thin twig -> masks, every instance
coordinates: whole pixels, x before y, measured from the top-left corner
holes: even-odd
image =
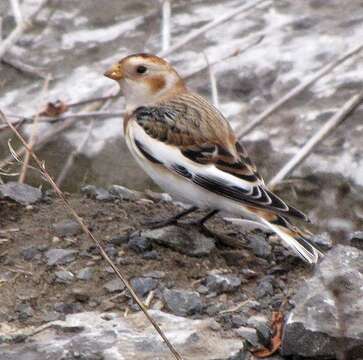
[[[71,118],[78,119],[83,119],[92,117],[105,119],[103,118],[117,117],[122,116],[126,113],[123,111],[117,111],[113,112],[107,111],[92,111],[88,112],[72,113],[63,114],[59,116],[55,117],[43,117],[45,116],[39,117],[38,123],[53,123],[66,120]],[[18,117],[18,119],[10,122],[15,126],[21,123],[22,125],[33,122],[34,117],[23,117],[16,115],[11,114],[7,114],[8,117]],[[3,124],[5,125],[0,125],[0,131],[8,128],[8,124]]]
[[[45,145],[49,143],[53,138],[74,125],[75,125],[78,120],[77,118],[69,118],[64,121],[51,128],[51,129],[44,133],[44,135],[37,140],[36,144],[34,144],[34,150],[39,150]],[[105,101],[100,101],[89,104],[85,106],[82,110],[85,112],[98,110],[107,105],[107,100]],[[3,168],[10,163],[13,157],[11,154],[4,159],[0,161],[0,169]],[[19,157],[23,156],[26,152],[26,147],[22,147],[16,151]],[[8,118],[7,121],[8,124]]]
[[[237,126],[235,131],[239,139],[249,133],[258,126],[262,124],[270,115],[277,111],[280,107],[299,94],[308,88],[320,79],[331,72],[335,68],[353,56],[359,53],[363,48],[363,42],[357,46],[345,52],[342,56],[328,64],[312,75],[300,84],[291,90],[285,95],[276,102],[269,107],[248,125],[243,127],[243,123]]]
[[[9,0],[11,4],[13,14],[17,24],[20,24],[23,20],[22,11],[21,13],[20,5],[18,0]]]
[[[251,48],[257,45],[263,40],[264,36],[260,36],[254,37],[254,39],[243,48],[241,49],[237,49],[223,57],[210,63],[209,66],[213,67],[217,64],[237,56],[239,56]],[[186,80],[195,76],[204,71],[209,67],[207,63],[200,68],[196,70],[193,70],[182,75],[183,79]]]
[[[36,141],[38,127],[38,123],[40,110],[39,109],[33,121],[29,144],[30,149],[33,149],[33,147]],[[18,181],[20,183],[24,183],[29,162],[30,158],[30,153],[26,151],[25,157]],[[41,97],[40,104],[42,104],[48,90],[50,78],[50,76],[47,76],[46,80],[44,82],[43,88],[41,93]]]
[[[1,42],[0,47],[0,60],[1,60],[3,56],[12,45],[16,43],[23,33],[31,27],[31,22],[38,14],[48,1],[49,0],[42,0],[34,10],[25,18],[24,18],[22,22],[20,22],[4,41]]]
[[[59,188],[62,184],[72,166],[77,155],[81,153],[83,149],[86,145],[91,135],[94,125],[94,121],[92,121],[89,125],[86,133],[82,140],[80,142],[77,148],[72,151],[70,155],[69,155],[65,164],[57,178],[56,183]]]
[[[47,122],[52,123],[62,121],[71,118],[76,118],[80,119],[92,117],[103,118],[122,116],[126,113],[124,111],[118,112],[109,112],[96,111],[92,112],[66,113],[56,117],[45,117],[43,116],[39,118],[39,122]],[[217,60],[210,62],[209,66],[212,67],[221,62],[240,55],[259,43],[263,40],[264,36],[259,36],[255,38],[242,49],[238,49]],[[66,103],[67,107],[70,108],[90,103],[114,99],[119,96],[119,93],[116,94],[97,97],[69,103]],[[7,117],[19,118],[10,122],[14,125],[32,123],[34,116],[30,117],[24,117],[20,115],[6,113]],[[186,73],[182,77],[186,80],[195,76],[209,68],[207,63],[200,68]],[[4,130],[9,127],[6,123],[0,126],[0,131]]]
[[[329,120],[321,127],[315,135],[308,140],[308,141],[298,152],[273,178],[269,183],[269,187],[274,187],[278,183],[279,183],[301,164],[305,160],[318,144],[326,138],[329,134],[332,131],[348,117],[358,106],[363,100],[363,92],[356,95],[346,102],[340,110]]]
[[[259,0],[254,3],[246,5],[245,4],[236,8],[229,12],[208,23],[200,28],[195,30],[191,32],[173,45],[169,47],[166,51],[161,51],[158,55],[162,57],[169,55],[199,36],[205,33],[219,25],[231,19],[244,12],[250,11],[250,10],[254,9],[263,3],[271,3],[270,0]]]
[[[217,108],[219,108],[219,99],[218,92],[217,83],[215,75],[214,70],[211,65],[205,52],[203,52],[206,62],[209,73],[211,89],[213,106],[214,105]]]
[[[1,62],[7,65],[12,67],[16,70],[21,72],[29,76],[42,79],[45,80],[46,76],[46,75],[42,70],[35,67],[31,65],[25,63],[21,60],[25,57],[12,50],[17,47],[14,46],[14,47],[8,50],[1,60]]]
[[[31,155],[45,179],[47,180],[61,200],[64,206],[79,224],[84,232],[95,244],[101,255],[111,267],[115,273],[125,286],[134,300],[150,322],[162,338],[174,356],[178,360],[182,360],[182,358],[167,338],[155,320],[152,318],[147,309],[139,298],[126,278],[109,257],[101,244],[90,231],[83,221],[83,220],[77,213],[66,198],[46,169],[43,160],[42,162],[32,150],[29,145],[13,125],[5,118],[4,114],[0,110],[0,117],[7,122],[14,133],[26,149]]]
[[[170,0],[163,0],[162,7],[162,52],[166,52],[170,46],[171,32],[171,7]]]

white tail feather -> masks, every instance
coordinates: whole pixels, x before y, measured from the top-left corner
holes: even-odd
[[[274,232],[293,249],[295,253],[301,257],[304,260],[311,264],[314,264],[318,262],[319,256],[324,256],[319,250],[314,248],[310,243],[312,251],[310,251],[302,245],[294,238],[290,235],[285,232],[276,225],[272,224],[267,220],[260,217],[260,221]]]

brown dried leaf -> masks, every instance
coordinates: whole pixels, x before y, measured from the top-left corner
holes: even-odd
[[[271,356],[273,354],[277,351],[278,351],[281,346],[282,341],[283,323],[283,316],[282,312],[278,311],[272,313],[272,334],[271,343],[269,348],[265,347],[264,347],[257,349],[252,350],[253,355],[259,358],[263,358]]]
[[[67,111],[68,110],[68,106],[63,101],[59,100],[55,101],[57,102],[48,102],[46,108],[42,111],[41,111],[39,115],[43,116],[54,117],[58,116]]]

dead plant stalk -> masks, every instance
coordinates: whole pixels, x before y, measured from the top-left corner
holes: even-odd
[[[109,257],[98,239],[97,240],[85,224],[82,218],[77,213],[66,198],[46,169],[45,164],[37,156],[29,145],[17,130],[8,120],[0,110],[0,117],[6,122],[17,137],[22,143],[25,149],[27,150],[34,160],[42,175],[50,184],[62,202],[65,207],[81,227],[83,232],[94,242],[101,255],[111,267],[117,276],[123,283],[136,303],[166,344],[176,360],[182,360],[182,358],[167,338],[157,323],[149,313],[147,309],[135,292],[123,273],[120,271]]]
[[[345,103],[341,109],[318,130],[307,142],[298,152],[273,178],[269,183],[269,186],[272,188],[282,181],[285,178],[305,160],[312,152],[316,146],[320,143],[340,124],[356,109],[363,100],[363,91],[350,99]]]
[[[39,110],[34,118],[32,126],[31,133],[29,141],[29,146],[31,150],[32,150],[36,141],[38,126],[39,114],[41,110],[40,111],[40,107]],[[20,183],[24,183],[30,159],[30,153],[28,150],[25,155],[25,157],[20,174],[18,182]],[[49,74],[44,82],[43,88],[41,94],[40,104],[42,104],[44,100],[49,86],[50,76]]]

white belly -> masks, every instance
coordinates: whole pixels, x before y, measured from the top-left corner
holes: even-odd
[[[249,212],[243,205],[239,203],[204,189],[180,175],[171,171],[162,165],[154,163],[144,157],[134,142],[135,133],[140,131],[140,126],[133,122],[128,125],[125,136],[126,142],[129,149],[133,156],[140,166],[161,188],[172,196],[176,200],[196,206],[202,209],[217,209],[232,214],[255,219],[254,214]],[[146,140],[136,137],[139,141]]]

